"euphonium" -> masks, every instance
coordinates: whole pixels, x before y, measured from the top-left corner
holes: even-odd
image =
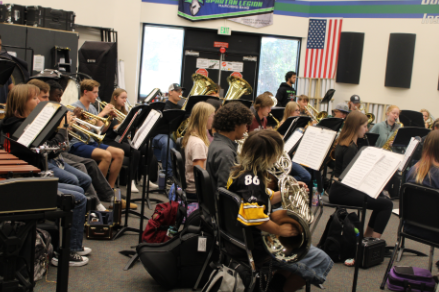
[[[223,101],[223,105],[227,100],[237,100],[243,95],[248,95],[252,93],[252,88],[250,84],[245,80],[241,78],[233,76],[228,76],[227,80],[229,84],[229,88]]]
[[[309,104],[305,106],[306,110],[315,121],[320,122],[320,121],[328,116],[328,113],[325,111],[319,111]]]
[[[399,122],[395,123],[400,125],[400,127],[393,132],[393,133],[385,143],[382,148],[385,150],[391,150],[393,143],[391,144],[394,140],[397,134],[398,130],[404,126],[401,122]]]

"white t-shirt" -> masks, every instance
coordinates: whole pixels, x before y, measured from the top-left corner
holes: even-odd
[[[204,168],[206,167],[206,163],[208,150],[208,146],[203,142],[203,140],[198,137],[191,135],[188,140],[186,147],[184,147],[185,151],[185,172],[187,185],[186,192],[189,193],[196,193],[195,180],[194,181],[193,162],[196,160],[204,160]]]

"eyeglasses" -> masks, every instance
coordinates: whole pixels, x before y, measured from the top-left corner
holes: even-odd
[[[296,109],[295,112],[300,112],[300,109]]]

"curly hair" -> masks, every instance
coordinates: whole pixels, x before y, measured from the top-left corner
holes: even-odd
[[[247,124],[247,125],[251,124],[253,119],[253,115],[251,111],[245,106],[241,102],[235,101],[234,102],[230,102],[220,108],[216,113],[214,117],[213,128],[219,131],[227,132],[231,132],[235,130],[235,126],[238,126],[243,124]]]

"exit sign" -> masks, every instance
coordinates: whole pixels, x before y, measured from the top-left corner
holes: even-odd
[[[218,35],[231,35],[231,31],[230,27],[220,27],[218,30]]]

